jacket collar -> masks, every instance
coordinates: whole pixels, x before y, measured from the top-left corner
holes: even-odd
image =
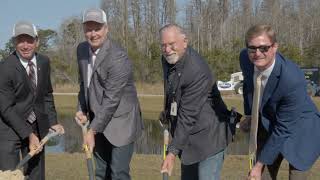
[[[282,61],[283,63],[284,58],[280,53],[276,53],[275,64],[273,69],[271,73],[267,83],[264,89],[263,97],[262,98],[261,106],[262,108],[271,96],[273,94],[274,90],[276,87],[278,83],[281,71]],[[260,109],[262,109],[261,107]]]
[[[108,54],[108,50],[110,49],[111,44],[109,38],[107,38],[104,42],[97,55],[96,58],[92,72],[94,72],[103,60],[107,58],[104,57]]]

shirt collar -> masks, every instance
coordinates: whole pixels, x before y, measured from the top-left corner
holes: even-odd
[[[17,51],[17,55],[20,61],[24,68],[27,68],[28,64],[28,62],[29,60],[24,59],[20,56],[18,52]],[[36,56],[34,55],[30,61],[34,64],[35,68],[37,65],[36,60]]]
[[[260,74],[261,73],[264,77],[268,78],[270,76],[275,65],[275,61],[277,60],[274,60],[271,66],[266,69],[262,71],[259,71],[256,66],[254,66],[254,70],[256,74]]]
[[[100,48],[94,51],[90,48],[92,47],[89,47],[90,56],[97,56],[98,52],[99,54]]]

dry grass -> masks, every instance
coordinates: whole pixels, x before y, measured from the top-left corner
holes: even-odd
[[[139,99],[142,110],[142,114],[144,119],[157,119],[160,111],[163,109],[163,96],[140,96]],[[55,95],[55,100],[57,111],[63,115],[65,115],[71,112],[75,112],[76,111],[77,101],[77,96]],[[232,106],[236,107],[239,112],[243,114],[243,103],[242,96],[240,95],[224,95],[223,98],[225,102],[229,108]],[[314,97],[313,100],[318,108],[319,110],[320,108],[320,97]]]
[[[85,160],[84,154],[77,153],[73,154],[47,154],[46,159],[46,174],[47,180],[87,180],[88,178],[86,169]],[[161,156],[157,155],[144,155],[134,154],[131,164],[131,174],[133,180],[161,180],[162,178],[160,172]],[[221,180],[245,180],[248,170],[248,161],[246,156],[237,156],[231,155],[226,157],[222,172]],[[320,161],[317,161],[312,169],[311,168],[309,179],[314,180],[320,179]],[[288,179],[288,163],[284,162],[281,167],[278,178],[279,180],[284,179]],[[173,175],[169,180],[180,180],[180,169],[179,160],[178,160],[174,169]]]
[[[148,120],[157,119],[158,117],[160,112],[162,111],[163,107],[163,96],[151,97],[146,97],[140,96],[139,99],[142,111],[143,112],[142,115],[144,119],[150,119]]]
[[[79,153],[71,154],[64,153],[62,154],[48,154],[46,162],[46,174],[47,180],[86,180],[88,179],[84,157],[84,155]],[[161,157],[157,155],[134,155],[131,165],[131,173],[134,180],[162,180],[161,175],[159,172],[161,161]],[[222,180],[240,180],[245,179],[248,169],[248,161],[246,156],[227,156],[224,165],[222,173]],[[154,120],[158,118],[158,114],[162,110],[163,102],[163,97],[145,97],[143,96],[139,98],[142,109],[144,119]],[[76,111],[77,97],[75,96],[68,96],[56,95],[55,98],[56,106],[59,114],[68,115]],[[224,94],[223,98],[228,106],[234,106],[241,112],[243,112],[242,103],[242,97],[239,95]],[[310,175],[310,180],[315,180],[320,179],[320,159],[312,169]],[[288,179],[288,165],[285,161],[281,167],[278,179]],[[180,169],[179,162],[177,162],[173,176],[169,180],[179,180]],[[313,98],[313,99],[318,108],[320,108],[320,97]]]
[[[68,93],[79,92],[79,85],[77,84],[57,84],[53,86],[54,92],[64,93]]]
[[[163,84],[161,83],[149,84],[138,82],[135,83],[138,93],[141,94],[163,94]],[[70,93],[79,92],[79,85],[77,84],[57,84],[53,86],[54,92],[65,93]]]
[[[138,82],[136,83],[135,83],[137,90],[139,94],[163,94],[163,84],[161,83],[149,84]]]

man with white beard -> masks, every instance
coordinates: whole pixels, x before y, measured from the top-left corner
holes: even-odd
[[[226,107],[216,86],[216,80],[204,58],[199,55],[195,50],[188,45],[188,40],[182,28],[175,24],[169,24],[160,29],[160,40],[162,55],[162,61],[164,77],[165,109],[161,114],[160,119],[163,123],[168,123],[172,139],[168,146],[168,153],[161,167],[161,171],[171,174],[176,156],[181,159],[181,180],[215,180],[219,179],[224,157],[224,152],[230,139],[227,123],[230,114]]]

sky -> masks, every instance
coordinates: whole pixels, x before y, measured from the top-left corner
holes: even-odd
[[[1,0],[0,3],[0,49],[4,49],[5,45],[12,36],[13,27],[15,23],[21,20],[29,21],[36,25],[38,28],[45,29],[49,29],[58,30],[63,21],[67,19],[72,16],[81,16],[82,12],[87,8],[98,7],[100,6],[100,0]]]
[[[63,21],[73,16],[80,16],[85,9],[95,7],[100,7],[100,0],[0,0],[0,49],[4,49],[6,44],[12,36],[13,31],[13,27],[16,22],[23,20],[31,22],[38,28],[43,29],[47,29],[58,30]],[[178,8],[182,8],[186,0],[177,0]]]

